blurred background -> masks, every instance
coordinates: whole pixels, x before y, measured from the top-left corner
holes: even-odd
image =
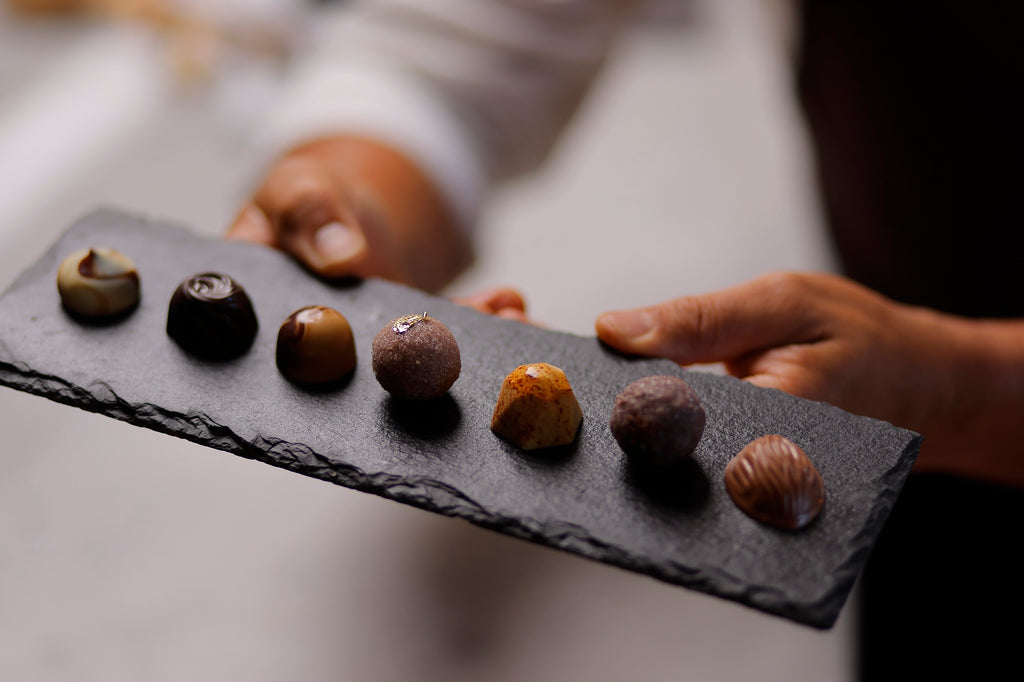
[[[852,679],[853,597],[834,629],[822,633],[732,604],[362,494],[0,388],[0,680],[425,680],[776,680],[828,682]],[[786,60],[793,27],[783,4],[764,0],[654,2],[632,27],[549,163],[539,172],[504,189],[487,208],[479,229],[477,263],[445,293],[462,294],[502,283],[521,288],[534,318],[553,328],[590,336],[596,314],[735,284],[769,270],[833,270]],[[4,288],[78,216],[100,205],[119,207],[220,236],[260,176],[265,158],[253,141],[321,4],[277,0],[0,1],[0,287]]]

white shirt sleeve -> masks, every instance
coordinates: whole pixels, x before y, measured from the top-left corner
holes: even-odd
[[[318,136],[347,133],[368,136],[402,150],[431,176],[464,227],[472,226],[486,190],[495,182],[534,168],[546,157],[602,65],[614,39],[638,3],[634,0],[364,0],[346,2],[320,22],[309,50],[298,59],[289,88],[268,121],[264,142],[279,150]]]

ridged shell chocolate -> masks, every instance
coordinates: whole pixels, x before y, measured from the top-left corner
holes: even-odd
[[[726,466],[724,477],[727,490],[734,503],[745,513],[759,522],[789,530],[796,530],[804,527],[816,518],[825,503],[825,488],[822,478],[805,452],[793,442],[780,435],[766,435],[753,441],[743,448]]]

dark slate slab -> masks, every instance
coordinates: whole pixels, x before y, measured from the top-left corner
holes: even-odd
[[[342,287],[317,281],[283,255],[262,247],[204,239],[185,229],[103,209],[81,219],[0,298],[0,383],[248,458],[450,516],[730,600],[816,628],[828,628],[835,622],[916,456],[921,437],[891,425],[717,375],[681,370],[668,361],[627,359],[612,354],[594,340],[490,317],[408,288],[377,280]],[[709,423],[691,466],[652,482],[628,468],[608,426],[613,397],[630,381],[651,374],[682,374],[704,398]],[[796,533],[775,530],[752,521],[732,505],[722,482],[725,463],[747,442],[767,433],[781,433],[803,446],[822,474],[829,495],[823,513],[811,527]],[[184,354],[164,333],[167,303],[179,280],[207,269],[223,272],[241,281],[255,304],[261,328],[253,349],[240,359],[222,363],[201,362]],[[425,311],[446,323],[460,342],[464,371],[446,400],[412,407],[393,402],[376,383],[369,365],[371,339],[393,317]],[[525,454],[490,433],[489,420],[504,375],[522,363],[546,361],[565,369],[586,416],[576,445],[544,454]],[[357,339],[358,366],[350,381],[332,390],[313,392],[292,385],[275,370],[274,351],[277,328],[289,313],[306,304],[328,304],[348,316]],[[114,325],[86,326],[64,313],[55,288],[56,267],[69,252],[91,245],[108,245],[129,254],[139,266],[144,293],[139,309]]]

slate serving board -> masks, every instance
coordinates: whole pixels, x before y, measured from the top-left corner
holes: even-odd
[[[730,600],[822,630],[833,626],[917,454],[921,437],[904,429],[722,376],[682,370],[668,361],[627,359],[607,351],[595,340],[490,317],[405,287],[378,280],[340,286],[316,280],[284,255],[259,246],[205,239],[181,228],[112,210],[99,210],[82,218],[0,298],[0,383],[61,402],[276,466],[422,508]],[[653,481],[629,468],[607,425],[615,395],[632,380],[654,374],[683,375],[704,398],[708,427],[690,465]],[[722,482],[725,463],[749,441],[769,433],[780,433],[802,446],[820,471],[828,490],[824,511],[811,526],[795,534],[766,527],[745,516],[732,504]],[[167,304],[176,285],[187,276],[211,269],[233,276],[246,288],[256,308],[261,330],[250,353],[219,364],[186,356],[165,334]],[[444,322],[459,340],[463,373],[447,397],[431,404],[407,405],[390,399],[376,382],[369,364],[371,339],[391,318],[425,311]],[[503,376],[520,364],[545,361],[565,369],[583,410],[584,421],[576,444],[549,452],[525,453],[495,436],[488,427]],[[277,372],[274,359],[277,328],[292,311],[309,304],[330,305],[348,317],[356,338],[358,363],[352,379],[329,390],[309,391],[291,384]],[[143,294],[139,309],[113,325],[85,325],[70,318],[61,307],[55,284],[56,267],[72,250],[95,245],[111,246],[131,256],[139,267]]]

